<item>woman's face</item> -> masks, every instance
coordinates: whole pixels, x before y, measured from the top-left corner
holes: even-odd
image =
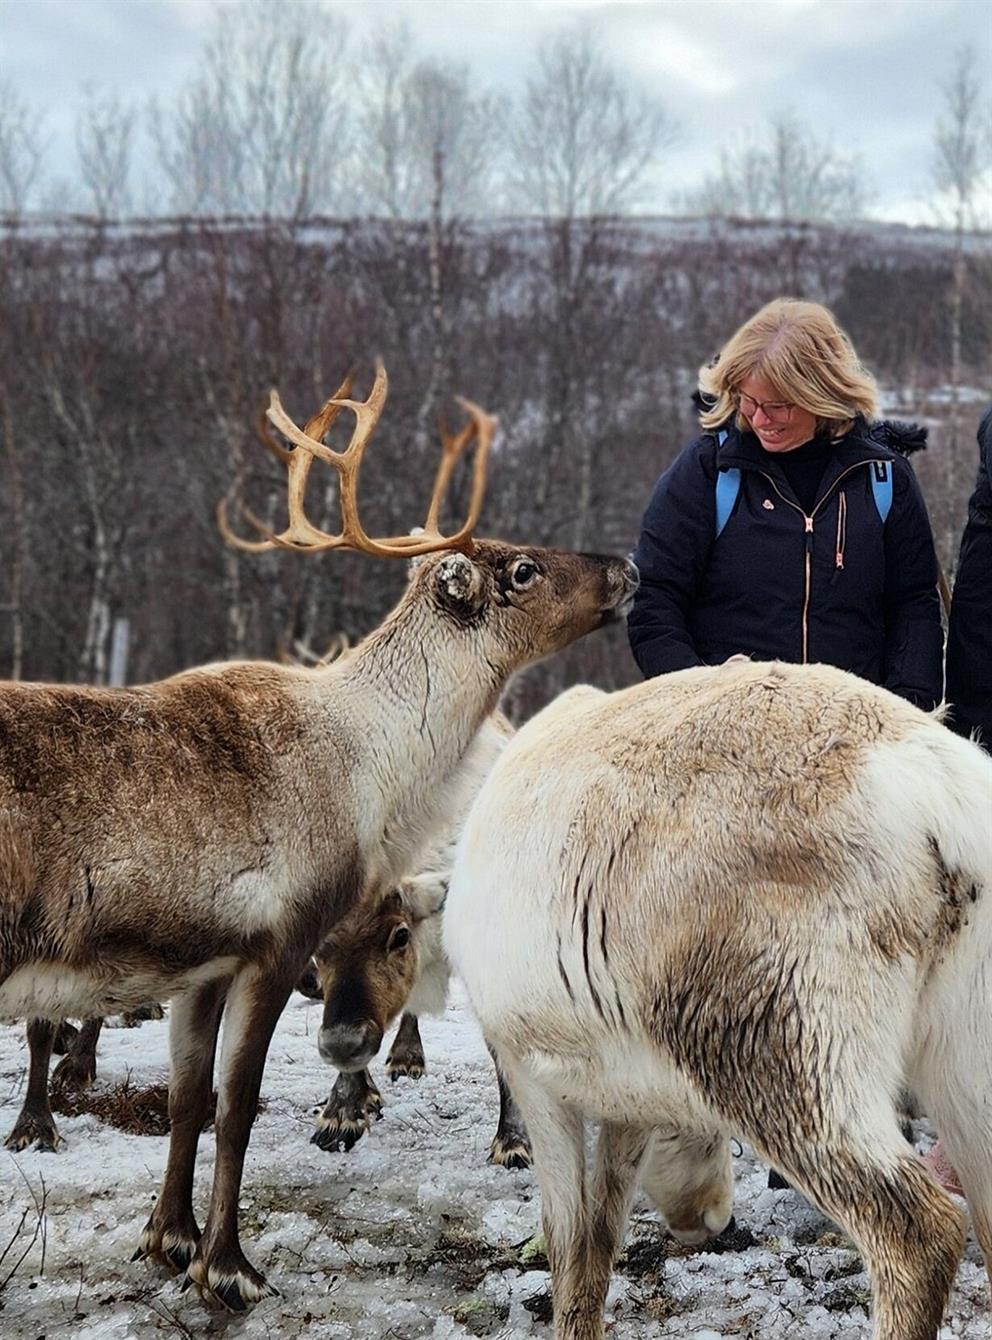
[[[748,423],[764,449],[771,452],[785,452],[795,449],[813,438],[816,430],[816,416],[798,405],[787,403],[776,388],[760,377],[751,375],[742,381],[738,390],[741,415]]]

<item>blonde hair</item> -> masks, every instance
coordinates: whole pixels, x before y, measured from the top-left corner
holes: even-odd
[[[758,376],[774,387],[783,400],[795,404],[816,416],[818,430],[828,430],[831,437],[841,437],[850,429],[857,414],[872,420],[878,413],[877,388],[874,378],[861,364],[850,341],[829,310],[818,303],[779,298],[767,304],[736,331],[713,362],[699,370],[699,391],[716,402],[698,417],[704,429],[718,427],[736,411],[740,384],[750,376]],[[736,423],[744,431],[749,426],[737,412]]]

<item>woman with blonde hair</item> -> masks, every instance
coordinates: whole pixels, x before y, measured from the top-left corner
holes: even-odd
[[[738,656],[833,664],[883,686],[929,710],[942,698],[941,633],[935,553],[929,519],[914,473],[902,452],[921,445],[922,433],[902,425],[877,423],[877,388],[831,313],[819,304],[780,298],[761,309],[732,336],[715,360],[700,372],[702,435],[686,447],[659,479],[647,509],[634,557],[642,580],[628,624],[632,651],[645,677]]]

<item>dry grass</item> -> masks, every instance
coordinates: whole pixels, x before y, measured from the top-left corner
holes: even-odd
[[[119,1129],[132,1134],[159,1136],[168,1134],[170,1127],[168,1112],[168,1085],[160,1084],[142,1087],[134,1084],[129,1073],[116,1085],[81,1091],[54,1089],[51,1095],[51,1104],[54,1111],[67,1116],[90,1114]],[[213,1123],[216,1105],[216,1093],[212,1093],[207,1126]],[[264,1110],[265,1100],[259,1102],[258,1111]]]

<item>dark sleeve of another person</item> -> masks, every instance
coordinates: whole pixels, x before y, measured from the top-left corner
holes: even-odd
[[[941,702],[943,685],[942,662],[942,633],[937,585],[937,564],[931,527],[923,498],[912,467],[901,457],[894,462],[894,493],[892,506],[885,528],[886,594],[885,687],[928,711]]]
[[[948,629],[946,694],[950,707],[949,725],[961,734],[969,735],[977,731],[984,747],[992,753],[992,411],[991,407],[985,414],[978,432],[980,456],[977,484],[970,501],[968,518],[962,538]]]

